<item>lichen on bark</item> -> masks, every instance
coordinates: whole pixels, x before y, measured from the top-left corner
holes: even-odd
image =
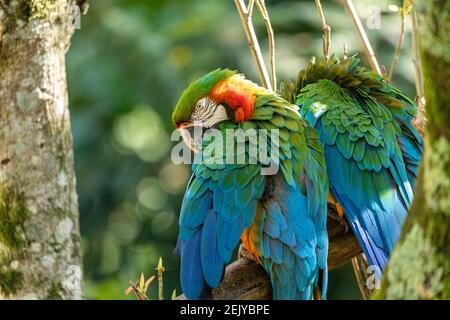
[[[56,5],[56,0],[19,0],[19,6],[20,10],[21,18],[26,21],[30,21],[34,19],[46,19],[50,15],[51,11],[55,9]]]
[[[429,299],[435,297],[435,292],[442,292],[442,280],[443,272],[442,267],[436,262],[436,251],[429,238],[425,236],[424,232],[419,225],[414,225],[405,238],[399,245],[393,253],[390,260],[390,268],[387,277],[390,284],[386,291],[386,299],[402,299],[407,297],[409,299]]]

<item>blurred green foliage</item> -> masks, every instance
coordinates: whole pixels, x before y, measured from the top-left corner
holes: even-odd
[[[254,80],[258,79],[233,2],[229,0],[120,0],[92,1],[89,13],[82,18],[81,29],[75,33],[67,61],[69,93],[75,148],[76,167],[85,262],[85,286],[88,299],[125,299],[124,290],[143,271],[146,277],[152,274],[160,256],[165,259],[166,271],[164,275],[165,296],[169,296],[174,288],[179,292],[178,257],[173,255],[178,230],[177,221],[182,197],[190,172],[189,166],[172,164],[170,157],[172,125],[170,119],[171,111],[181,92],[191,80],[217,67],[236,68]],[[282,0],[266,0],[275,32],[277,49],[276,54],[279,79],[293,78],[312,56],[322,54],[321,28],[314,1]],[[367,31],[381,64],[389,67],[400,30],[400,17],[387,10],[389,4],[397,1],[355,0],[363,22],[371,10],[369,6],[375,4],[382,10],[381,29]],[[344,42],[348,45],[349,54],[361,52],[360,43],[349,17],[338,1],[323,1],[326,18],[332,30],[332,51],[341,57]],[[360,298],[350,263],[342,268],[331,271],[329,299]],[[407,35],[394,83],[413,97],[414,92],[409,33]],[[255,18],[255,23],[264,52],[268,46],[262,19]],[[148,293],[156,297],[157,291]]]

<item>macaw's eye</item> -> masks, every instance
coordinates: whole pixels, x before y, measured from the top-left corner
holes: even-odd
[[[196,109],[201,110],[203,110],[206,106],[203,100],[202,100],[198,102],[196,106]]]

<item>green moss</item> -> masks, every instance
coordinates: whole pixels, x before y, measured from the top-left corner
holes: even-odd
[[[7,296],[9,295],[14,294],[22,287],[23,283],[23,277],[22,273],[16,270],[4,270],[0,267],[0,292],[5,295]]]
[[[28,22],[29,21],[37,19],[46,19],[50,14],[52,10],[55,6],[55,1],[49,0],[19,0],[20,14],[20,18]]]
[[[4,188],[0,190],[0,242],[2,245],[10,250],[19,248],[24,243],[23,230],[23,223],[27,216],[27,211],[25,207],[23,196],[12,188]]]
[[[45,298],[47,300],[59,300],[63,299],[63,298],[60,293],[62,289],[61,290],[61,285],[55,282],[53,282]]]

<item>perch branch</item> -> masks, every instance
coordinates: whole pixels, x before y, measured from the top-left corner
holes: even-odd
[[[270,65],[271,71],[272,87],[275,92],[277,88],[276,70],[275,59],[275,43],[274,34],[271,22],[269,16],[267,8],[265,4],[265,0],[256,0],[256,4],[266,26],[268,37],[269,47]]]
[[[372,69],[379,74],[382,75],[381,69],[369,40],[365,32],[365,31],[352,0],[344,0],[344,4],[351,16],[355,27],[360,37],[363,44],[364,49],[367,56]]]
[[[258,263],[246,258],[240,258],[226,267],[224,278],[221,284],[216,288],[212,290],[212,299],[219,300],[231,299],[234,300],[267,300],[272,298],[270,281],[264,269]],[[328,219],[328,232],[330,238],[328,260],[328,265],[329,269],[333,269],[341,265],[350,259],[361,253],[361,249],[352,231],[348,231],[344,225],[333,219]],[[182,300],[187,299],[182,295],[176,298]],[[333,213],[335,215],[334,209],[329,208]]]
[[[329,53],[331,41],[331,29],[329,25],[326,22],[322,6],[320,0],[315,0],[321,23],[323,31],[323,51],[325,59],[329,60]]]
[[[416,91],[416,102],[418,106],[418,111],[413,121],[413,125],[417,128],[422,135],[424,135],[424,129],[426,121],[425,114],[425,104],[424,89],[423,76],[420,59],[419,50],[418,38],[417,25],[417,17],[416,12],[414,6],[410,15],[411,19],[411,26],[412,48],[412,59],[414,68],[414,72]]]
[[[249,7],[245,6],[244,0],[234,0],[237,10],[240,16],[241,21],[247,38],[248,45],[252,54],[253,58],[258,70],[263,86],[272,91],[273,91],[268,72],[266,68],[259,44],[252,22],[252,16],[255,0],[249,0]]]
[[[406,20],[407,12],[405,6],[402,7],[400,11],[401,21],[401,26],[399,39],[398,41],[395,49],[393,58],[389,71],[388,79],[391,81],[396,69],[399,59],[401,48],[402,48],[405,36],[406,24]]]

